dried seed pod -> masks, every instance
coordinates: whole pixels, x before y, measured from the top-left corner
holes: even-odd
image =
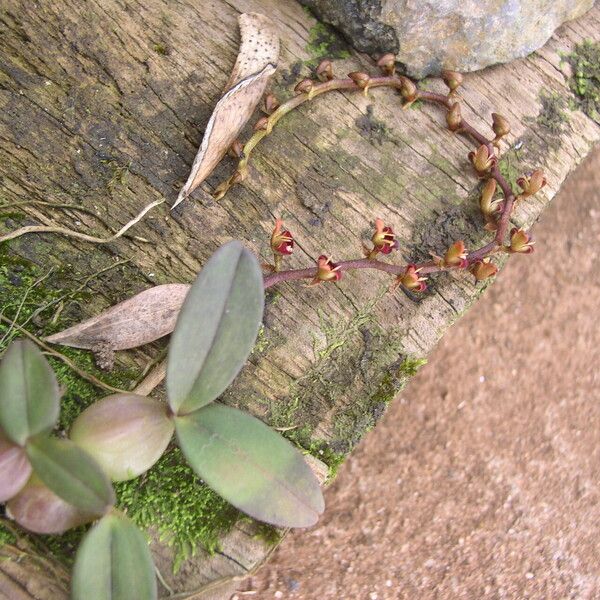
[[[377,62],[377,65],[385,75],[393,75],[395,72],[395,55],[391,53],[387,53],[382,55]]]
[[[320,81],[328,81],[334,79],[333,67],[332,62],[327,59],[321,61],[317,67],[316,72],[317,76]]]
[[[279,41],[274,23],[266,16],[255,13],[240,14],[239,20],[241,39],[240,51],[224,94],[217,104],[207,125],[200,149],[194,161],[190,175],[172,208],[174,208],[192,193],[208,176],[223,157],[250,117],[263,95],[270,76],[275,72],[279,54]]]
[[[167,408],[152,398],[130,394],[116,394],[107,397],[93,404],[81,413],[73,423],[70,433],[70,438],[93,457],[113,481],[123,481],[137,477],[152,467],[164,452],[172,436],[174,429],[173,423],[167,415]]]

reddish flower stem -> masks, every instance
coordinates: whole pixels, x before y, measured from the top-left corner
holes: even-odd
[[[441,266],[433,261],[422,262],[415,265],[421,275],[450,270],[465,269],[486,257],[500,250],[503,246],[515,200],[515,196],[509,184],[500,171],[496,162],[489,175],[496,180],[505,198],[497,224],[496,234],[492,241],[468,254],[466,267],[451,267]],[[398,277],[405,273],[407,265],[396,265],[373,259],[362,258],[336,262],[342,272],[355,269],[373,269],[385,272]],[[265,276],[264,281],[265,289],[283,282],[306,279],[313,279],[317,273],[317,267],[303,269],[280,271]],[[335,79],[320,83],[315,83],[311,97],[333,90],[353,90],[358,91],[362,89],[351,79]],[[472,138],[480,145],[486,145],[493,156],[494,146],[492,141],[478,131],[464,119],[461,119],[458,133]],[[448,111],[454,104],[453,97],[423,90],[418,90],[417,99],[434,103],[441,106]],[[308,100],[308,94],[304,93],[294,97],[282,105],[271,116],[274,124],[286,113]],[[392,76],[370,78],[369,87],[390,87],[399,89],[402,85],[402,77]],[[257,132],[258,139],[250,145],[250,151],[268,132]],[[248,156],[243,164],[245,168]]]

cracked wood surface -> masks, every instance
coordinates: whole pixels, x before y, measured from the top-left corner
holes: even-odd
[[[35,4],[6,0],[0,14],[0,206],[39,200],[75,202],[98,213],[115,231],[150,202],[164,198],[171,204],[185,181],[209,116],[228,78],[238,51],[237,15],[244,11],[265,12],[275,21],[281,38],[281,63],[271,87],[281,99],[290,93],[294,83],[309,72],[305,62],[316,58],[308,42],[315,20],[292,0],[233,0],[59,1]],[[359,255],[377,216],[395,228],[400,244],[399,260],[423,259],[431,251],[441,254],[451,242],[464,238],[470,247],[484,239],[475,201],[478,183],[467,164],[468,141],[445,130],[443,115],[431,105],[403,111],[395,92],[375,89],[369,95],[336,93],[320,98],[285,118],[252,156],[249,179],[216,204],[208,193],[232,171],[233,163],[227,158],[190,198],[172,213],[162,204],[130,232],[151,241],[147,244],[128,237],[102,247],[48,235],[28,236],[10,242],[9,251],[42,265],[67,267],[64,278],[89,275],[121,257],[131,260],[123,269],[88,285],[94,296],[80,316],[88,316],[155,283],[188,283],[219,244],[236,237],[266,258],[274,216],[283,217],[299,243],[290,265],[309,265],[322,251],[340,259]],[[326,441],[335,452],[348,453],[383,412],[386,400],[406,381],[398,367],[406,356],[425,358],[442,334],[468,308],[483,290],[462,273],[444,274],[432,280],[431,291],[419,300],[400,293],[384,294],[389,282],[384,274],[361,272],[346,274],[340,284],[307,289],[304,284],[284,285],[268,296],[264,335],[260,346],[224,400],[247,408],[269,422],[281,407],[298,406],[291,422],[310,427],[312,438]],[[545,47],[526,59],[467,76],[462,93],[465,117],[486,132],[492,110],[506,116],[514,127],[508,142],[521,148],[508,153],[505,163],[510,176],[539,166],[547,172],[548,184],[536,198],[521,203],[514,217],[515,224],[531,226],[570,172],[600,138],[600,127],[578,110],[564,109],[569,121],[551,129],[543,122],[542,94],[571,98],[560,57],[584,39],[600,37],[600,8],[595,8],[580,20],[564,25]],[[249,525],[240,525],[223,541],[221,553],[188,560],[177,577],[170,574],[168,548],[153,545],[163,577],[175,592],[193,591],[213,582],[202,598],[227,598],[237,579],[256,567],[268,552]],[[40,565],[24,557],[15,568],[7,561],[0,562],[0,595],[44,600],[66,597],[59,589],[40,584]],[[71,210],[56,211],[40,205],[24,204],[25,224],[57,224],[102,235],[109,233],[95,217]],[[350,52],[349,57],[335,62],[336,73],[374,68],[369,58]],[[158,344],[120,359],[141,365],[157,353]],[[0,221],[0,233],[15,228],[15,221],[6,217]],[[443,90],[439,81],[426,81],[427,88]]]

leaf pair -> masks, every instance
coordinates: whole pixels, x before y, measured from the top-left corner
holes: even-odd
[[[0,491],[4,501],[14,497],[24,486],[32,469],[43,483],[53,492],[70,504],[88,514],[101,515],[114,503],[115,497],[109,480],[95,460],[71,441],[51,438],[49,434],[57,422],[60,409],[60,397],[57,380],[45,357],[30,341],[18,341],[11,344],[0,364],[0,430],[5,437],[0,444]]]
[[[102,468],[93,457],[72,441],[50,437],[50,431],[55,426],[59,412],[59,393],[55,376],[42,353],[30,342],[18,341],[11,344],[0,365],[0,499],[8,502],[6,508],[7,515],[29,530],[39,533],[60,533],[70,528],[87,523],[101,516],[101,520],[86,536],[77,553],[73,578],[72,600],[129,600],[133,598],[155,599],[157,594],[153,563],[144,535],[125,517],[112,509],[116,499],[112,485]],[[150,398],[129,397],[129,416],[145,414]],[[172,436],[173,426],[162,411],[169,429],[162,427],[163,438]],[[100,412],[117,408],[109,397],[109,402],[100,406]],[[79,425],[84,434],[90,417]],[[150,404],[151,412],[156,417],[156,408]]]
[[[231,383],[247,359],[254,345],[262,319],[264,294],[262,274],[257,259],[238,242],[232,242],[220,248],[210,259],[191,288],[180,313],[170,346],[167,373],[167,388],[169,404],[175,415],[175,427],[179,444],[192,467],[205,482],[237,508],[257,519],[281,526],[304,527],[314,525],[323,509],[323,498],[318,482],[302,456],[288,441],[259,420],[244,412],[219,404],[210,405]]]

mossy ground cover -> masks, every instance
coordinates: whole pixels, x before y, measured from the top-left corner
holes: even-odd
[[[219,537],[231,529],[240,516],[238,512],[209,488],[201,483],[185,462],[179,450],[173,446],[149,472],[134,480],[115,485],[119,505],[140,526],[154,530],[160,538],[174,545],[176,559],[175,568],[201,546],[210,552],[217,549]],[[8,319],[27,324],[26,329],[35,335],[47,335],[71,324],[60,318],[53,320],[58,306],[54,304],[31,320],[38,309],[65,295],[65,290],[61,288],[64,278],[57,270],[37,286],[36,282],[45,275],[40,267],[25,259],[9,254],[6,244],[0,247],[0,313]],[[63,435],[80,412],[92,403],[107,394],[79,376],[69,367],[59,360],[49,357],[64,394],[61,400],[61,413],[57,434]],[[91,353],[70,348],[60,348],[60,352],[71,359],[80,369],[119,389],[130,389],[140,375],[136,370],[117,366],[110,374],[100,372],[95,366]],[[85,528],[78,528],[60,536],[43,537],[43,542],[61,562],[70,562]],[[0,355],[13,339],[20,336],[19,330],[2,321],[0,327]],[[14,540],[13,533],[0,525],[0,545]],[[70,297],[70,302],[87,302],[91,292],[82,291]]]
[[[575,104],[596,122],[600,123],[600,43],[586,40],[576,46],[573,52],[564,57],[572,67],[572,74],[569,85],[575,97]]]
[[[173,545],[175,552],[175,570],[200,547],[212,552],[219,549],[219,539],[233,527],[238,520],[246,518],[209,488],[200,482],[183,458],[179,449],[173,445],[154,467],[140,478],[115,485],[119,505],[140,526],[151,531],[165,542]],[[74,323],[67,306],[59,313],[57,300],[68,294],[68,303],[88,303],[92,293],[87,289],[71,294],[64,286],[74,287],[70,276],[55,269],[43,280],[47,271],[30,261],[10,253],[6,243],[0,248],[0,295],[2,299],[0,314],[18,324],[26,324],[25,329],[37,336],[48,335]],[[60,419],[57,429],[57,435],[65,435],[74,419],[88,406],[108,393],[85,380],[59,359],[48,357],[63,390]],[[97,370],[91,352],[61,346],[60,352],[74,362],[78,368],[119,389],[131,389],[140,375],[139,369],[118,365],[110,374]],[[327,440],[314,439],[312,426],[306,426],[283,432],[285,436],[306,452],[315,456],[328,465],[330,478],[334,477],[347,454],[333,449]],[[76,548],[86,528],[82,527],[58,536],[45,536],[39,540],[57,559],[66,564],[71,563]],[[290,403],[278,403],[268,419],[274,427],[284,427],[293,421],[300,406],[292,396]],[[324,325],[328,340],[326,346],[315,351],[321,361],[344,346],[345,339],[339,339]],[[0,355],[19,334],[19,329],[0,321]],[[256,528],[259,536],[268,543],[277,543],[282,532],[270,526],[258,524]],[[13,533],[0,525],[0,544],[14,541]],[[257,351],[262,351],[270,343],[264,328],[259,335]],[[360,317],[353,326],[365,322]],[[39,312],[39,308],[49,305],[47,309]]]

